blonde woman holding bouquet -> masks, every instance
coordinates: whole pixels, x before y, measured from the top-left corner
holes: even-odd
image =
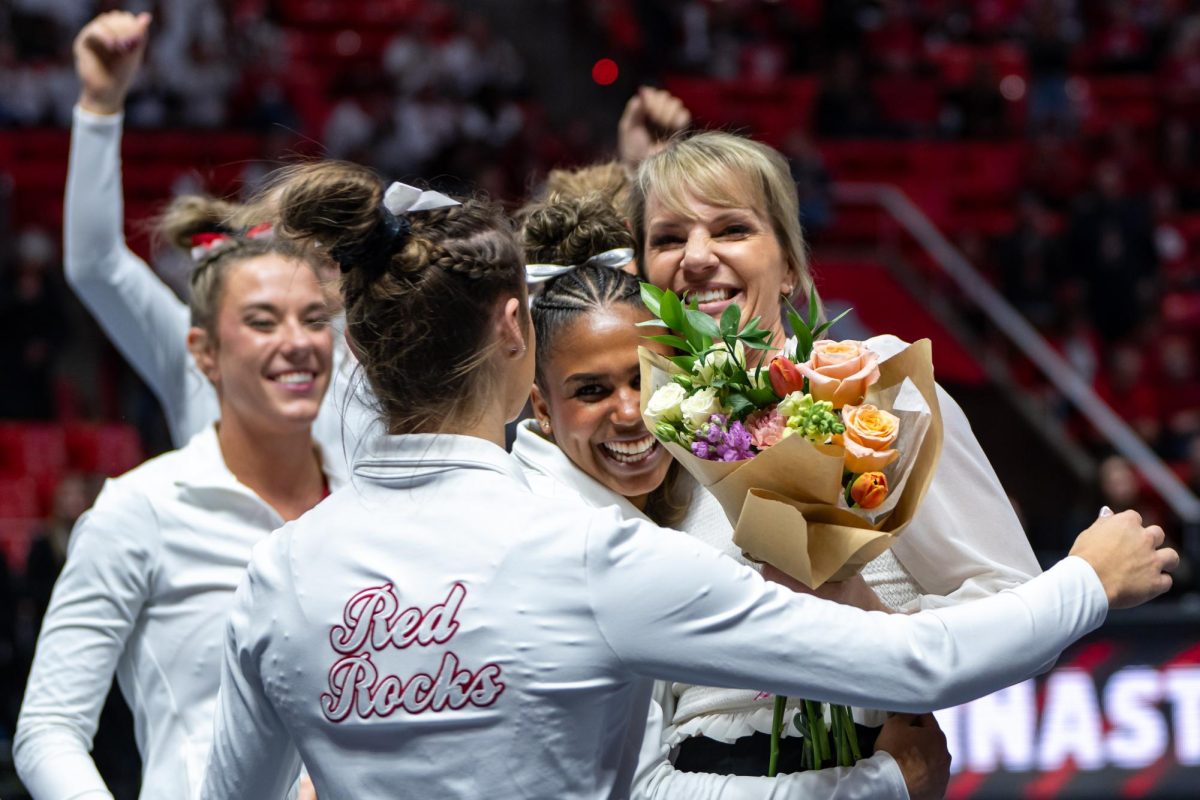
[[[314,263],[295,246],[267,235],[242,236],[217,233],[222,208],[185,200],[168,211],[161,224],[166,238],[194,255],[188,344],[197,370],[211,382],[219,403],[220,421],[197,432],[183,448],[154,459],[108,483],[72,533],[68,557],[45,614],[15,736],[14,761],[22,782],[36,800],[111,797],[88,753],[114,673],[134,716],[142,768],[142,798],[196,798],[209,748],[219,680],[222,635],[235,592],[255,544],[314,505],[341,483],[340,458],[326,459],[311,436],[330,378],[333,345],[328,310]],[[284,791],[254,797],[283,797]]]
[[[546,496],[580,499],[594,507],[616,506],[626,520],[644,519],[667,528],[680,526],[695,501],[703,505],[707,517],[725,517],[710,495],[698,487],[645,428],[640,412],[639,343],[664,352],[666,347],[647,342],[636,324],[653,318],[641,303],[638,280],[612,267],[585,263],[592,255],[632,245],[630,234],[614,211],[602,202],[583,200],[536,206],[526,213],[523,236],[531,271],[544,272],[559,264],[563,272],[543,284],[530,307],[539,347],[532,397],[536,418],[520,424],[512,451],[534,492]],[[904,714],[888,720],[873,755],[853,767],[783,774],[775,778],[724,773],[719,762],[700,772],[674,768],[664,717],[674,707],[673,682],[657,681],[651,703],[632,796],[640,798],[876,798],[940,797],[948,778],[949,759],[944,738],[928,716],[918,722]],[[740,555],[720,526],[712,523],[691,534],[717,534],[710,543],[735,558]],[[662,537],[682,537],[677,531],[662,530]],[[767,745],[754,739],[765,758]]]
[[[529,396],[536,360],[522,255],[508,220],[486,202],[454,202],[398,183],[385,188],[370,171],[345,164],[319,164],[297,170],[279,195],[284,230],[328,247],[343,270],[348,332],[384,414],[386,430],[356,463],[351,484],[257,546],[230,619],[212,752],[202,798],[272,797],[291,782],[302,755],[321,800],[390,795],[400,786],[413,797],[610,797],[626,795],[636,770],[652,678],[673,676],[703,684],[741,686],[917,712],[971,698],[1023,678],[1101,621],[1108,607],[1141,602],[1167,589],[1177,553],[1160,549],[1162,530],[1142,527],[1130,512],[1099,522],[1079,538],[1074,557],[1015,589],[971,605],[906,615],[875,614],[790,592],[688,537],[668,538],[647,521],[531,493],[518,464],[502,449],[505,422],[517,416]]]
[[[725,133],[707,132],[674,141],[642,164],[631,189],[630,212],[642,273],[649,282],[699,303],[700,310],[716,318],[733,302],[742,309],[744,320],[758,315],[778,346],[786,340],[782,310],[784,298],[807,297],[811,282],[794,185],[784,157],[766,145]],[[1010,503],[958,404],[939,386],[938,395],[945,431],[942,455],[931,486],[915,519],[888,552],[869,564],[858,579],[824,587],[819,594],[866,608],[908,612],[957,604],[1018,586],[1042,572]],[[772,698],[759,694],[680,685],[676,685],[674,713],[668,726],[668,741],[682,746],[678,765],[695,766],[719,762],[726,755],[738,764],[739,740],[771,731]],[[681,524],[682,530],[707,529],[706,540],[729,546],[733,533],[723,513],[699,502]],[[861,359],[885,358],[906,346],[893,336],[869,339]],[[774,579],[789,580],[772,569]],[[867,715],[877,725],[881,716]]]

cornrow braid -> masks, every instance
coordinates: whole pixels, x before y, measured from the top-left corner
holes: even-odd
[[[541,293],[533,299],[532,314],[539,352],[536,371],[536,379],[540,385],[545,386],[544,365],[548,360],[541,356],[552,353],[561,332],[578,318],[590,312],[620,304],[642,308],[638,279],[620,270],[604,266],[584,265],[548,282]]]

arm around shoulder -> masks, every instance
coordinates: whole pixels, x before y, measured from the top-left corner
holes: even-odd
[[[599,629],[621,665],[637,674],[709,685],[750,688],[853,705],[919,712],[967,701],[1027,678],[1051,657],[1102,622],[1107,611],[1106,593],[1094,570],[1080,559],[1071,559],[1023,585],[970,604],[905,616],[860,611],[766,584],[759,575],[699,543],[665,535],[646,523],[623,523],[597,514],[589,527],[588,578],[592,607]]]

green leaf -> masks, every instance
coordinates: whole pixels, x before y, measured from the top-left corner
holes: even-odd
[[[757,407],[763,407],[772,403],[780,399],[771,387],[765,387],[766,388],[750,389],[746,394]]]
[[[689,355],[682,355],[680,356],[671,357],[669,360],[677,366],[686,371],[691,372],[696,361],[696,357]]]
[[[730,408],[730,417],[733,419],[741,419],[750,413],[756,410],[756,406],[749,397],[741,393],[735,392],[728,395],[726,402]]]
[[[648,310],[657,317],[661,316],[660,308],[663,295],[663,290],[650,283],[642,282],[640,286],[641,299]]]
[[[741,317],[741,312],[739,307],[735,304],[730,304],[724,311],[721,316],[720,323],[720,331],[723,336],[735,336],[738,332],[737,328]]]
[[[819,336],[850,313],[854,309],[848,308],[832,320],[826,322],[817,327],[813,332],[814,338]]]
[[[688,308],[684,313],[687,323],[695,330],[702,335],[715,340],[721,337],[721,330],[716,321],[702,312]]]
[[[793,308],[789,304],[787,310],[788,321],[794,333],[798,336],[801,330],[810,331],[810,327],[801,315]]]
[[[813,347],[813,336],[809,328],[802,324],[794,330],[797,340],[797,347],[796,358],[797,362],[804,362],[808,360],[811,355]]]
[[[670,329],[680,333],[685,333],[685,319],[683,306],[679,298],[674,292],[666,291],[662,297],[660,307],[660,317]]]
[[[752,318],[742,329],[741,334],[752,332],[759,330],[758,324],[761,320],[761,314]]]
[[[814,283],[810,288],[808,315],[809,322],[808,327],[810,331],[818,324],[818,316],[819,300],[815,284]]]
[[[660,319],[651,320],[635,323],[636,327],[668,327],[664,321]]]
[[[683,339],[677,336],[664,334],[644,337],[649,340],[677,349],[686,351],[688,348],[688,343]]]
[[[772,345],[766,342],[742,340],[745,347],[749,349],[766,351],[773,349]]]

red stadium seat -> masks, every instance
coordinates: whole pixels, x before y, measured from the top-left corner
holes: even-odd
[[[34,518],[8,518],[0,517],[0,556],[5,559],[10,570],[20,571],[24,570],[30,548],[37,533],[42,524],[41,520]]]
[[[65,470],[67,465],[67,452],[64,432],[61,426],[41,423],[5,423],[0,426],[0,473],[12,476],[58,474]]]
[[[0,478],[0,517],[35,517],[39,515],[40,507],[37,483],[32,477],[22,477]]]
[[[119,475],[140,464],[145,459],[137,431],[130,425],[118,423],[104,424],[79,423],[68,427],[66,439],[72,467],[81,471],[98,473],[111,477]]]

